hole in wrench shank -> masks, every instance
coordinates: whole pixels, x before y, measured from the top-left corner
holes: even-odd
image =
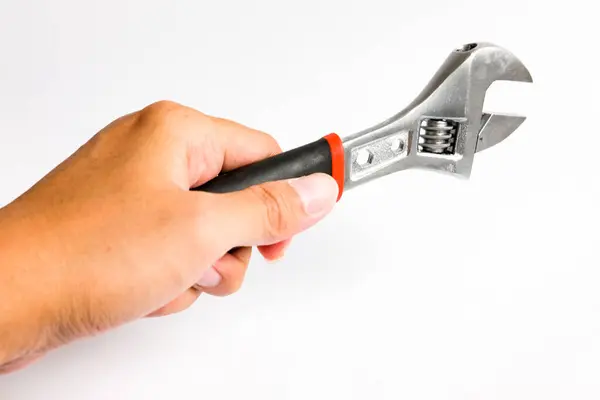
[[[462,46],[461,47],[456,49],[456,51],[461,52],[467,52],[472,50],[477,47],[477,43],[470,43]]]
[[[392,140],[390,147],[393,152],[402,152],[404,149],[404,141],[398,138],[396,138]]]
[[[374,157],[372,153],[367,149],[361,149],[358,153],[357,155],[356,162],[359,166],[365,166],[372,163]]]

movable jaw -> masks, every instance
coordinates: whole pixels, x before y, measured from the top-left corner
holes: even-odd
[[[470,176],[475,153],[498,143],[506,138],[526,119],[522,116],[496,113],[483,113],[483,106],[486,92],[493,82],[501,80],[508,81],[533,82],[528,70],[518,58],[504,48],[488,43],[470,43],[452,51],[421,93],[403,110],[391,118],[375,126],[345,138],[344,143],[346,166],[345,185],[347,189],[384,175],[409,168],[422,168],[455,174],[466,178]]]

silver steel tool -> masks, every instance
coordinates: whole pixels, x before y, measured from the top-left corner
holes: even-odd
[[[516,130],[525,120],[524,116],[493,112],[484,112],[483,108],[486,92],[493,82],[501,80],[509,81],[532,82],[531,74],[519,59],[505,48],[489,43],[470,43],[453,50],[421,93],[406,108],[387,120],[370,128],[343,138],[334,133],[308,144],[247,166],[242,167],[219,176],[196,189],[213,192],[225,192],[238,190],[268,181],[293,178],[317,172],[331,174],[339,184],[339,198],[345,191],[379,177],[410,168],[419,168],[445,172],[464,177],[470,177],[475,154],[501,142]]]

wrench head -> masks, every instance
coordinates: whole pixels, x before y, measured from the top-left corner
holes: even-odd
[[[496,113],[484,113],[483,108],[486,92],[495,81],[533,82],[531,74],[522,62],[512,53],[506,49],[491,43],[482,42],[466,44],[453,50],[422,91],[406,108],[384,122],[348,137],[344,141],[346,156],[346,186],[351,187],[387,174],[410,168],[419,168],[449,173],[466,178],[470,177],[475,153],[498,144],[515,131],[525,120],[524,116]],[[369,151],[368,165],[360,165],[362,151]],[[390,145],[403,151],[390,151]],[[394,146],[399,140],[402,146]]]
[[[496,113],[484,113],[483,108],[486,92],[495,81],[533,82],[531,74],[522,62],[511,52],[502,47],[489,43],[470,43],[456,49],[451,53],[423,91],[409,107],[410,112],[420,114],[420,133],[414,149],[418,166],[454,173],[468,178],[471,172],[475,153],[495,145],[504,140],[518,128],[525,120],[524,116]],[[440,147],[444,144],[449,145],[441,151]],[[448,134],[443,134],[444,128]]]

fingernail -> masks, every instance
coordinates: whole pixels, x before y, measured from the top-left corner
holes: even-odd
[[[280,254],[276,261],[282,259],[285,255],[287,251],[291,244],[291,240],[285,240],[280,251]]]
[[[275,264],[279,262],[284,259],[284,255],[282,252],[277,258],[269,259],[266,260],[268,264]]]
[[[278,255],[277,257],[270,260],[268,261],[271,263],[276,263],[280,261],[284,258],[286,252],[291,243],[291,239],[283,241],[278,244],[281,246],[279,250]]]
[[[308,176],[291,180],[290,184],[296,191],[301,199],[306,213],[312,216],[320,216],[330,211],[336,203],[338,192],[338,187],[336,181],[328,175],[324,174],[313,174]]]
[[[209,288],[218,286],[222,279],[221,275],[212,267],[206,271],[202,277],[197,283],[201,287]]]

